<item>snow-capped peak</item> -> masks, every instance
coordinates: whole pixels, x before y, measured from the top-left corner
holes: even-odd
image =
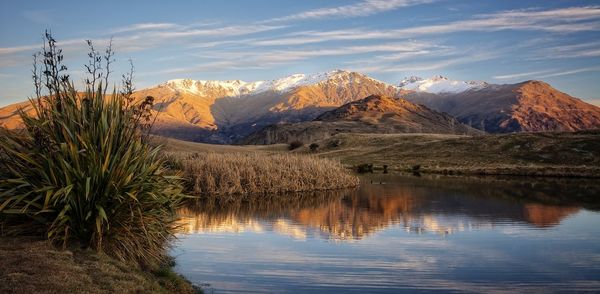
[[[428,79],[423,79],[419,77],[411,77],[403,79],[399,84],[399,88],[406,90],[410,90],[420,92],[425,92],[438,94],[439,93],[458,93],[473,89],[482,87],[486,85],[486,82],[472,81],[466,81],[452,80],[440,75],[436,75]]]
[[[316,84],[323,81],[328,79],[327,74],[320,73],[320,74],[309,75],[301,74],[295,74],[285,77],[267,82],[266,82],[260,87],[259,92],[264,91],[271,90],[279,92],[285,92],[289,90],[300,86]]]
[[[249,83],[239,80],[228,80],[222,81],[202,80],[179,79],[170,80],[163,84],[178,90],[181,90],[196,94],[203,94],[205,89],[223,90],[232,95],[239,95],[244,93],[254,88],[253,83]]]
[[[411,84],[420,81],[424,80],[423,79],[423,78],[415,76],[409,76],[411,77],[406,77],[399,83],[399,87],[401,88],[406,85]]]
[[[334,70],[328,72],[318,73],[310,75],[302,74],[295,74],[282,78],[269,81],[261,81],[247,82],[239,80],[227,80],[223,81],[213,80],[201,80],[181,79],[169,80],[161,86],[168,86],[176,90],[184,91],[199,95],[206,94],[206,90],[218,90],[225,91],[228,96],[236,96],[260,93],[265,91],[286,92],[300,86],[315,85],[323,82],[332,81],[340,86],[344,86],[351,82],[355,82],[355,79],[365,79],[374,80],[361,74],[340,70]]]
[[[349,78],[344,78],[350,76],[352,72],[341,70],[337,70],[309,75],[301,74],[296,74],[267,82],[262,85],[260,90],[271,90],[281,92],[285,92],[300,86],[313,85],[332,80],[338,82],[338,83]]]

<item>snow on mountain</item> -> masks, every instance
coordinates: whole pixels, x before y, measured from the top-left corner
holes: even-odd
[[[259,81],[250,83],[239,80],[213,81],[209,80],[174,79],[176,80],[170,80],[159,86],[168,86],[176,90],[180,90],[199,95],[206,95],[209,90],[217,90],[224,91],[227,96],[237,96],[253,92],[263,84],[263,81]]]
[[[322,83],[328,83],[343,87],[353,83],[358,84],[365,82],[371,82],[384,83],[371,78],[365,75],[341,70],[335,70],[327,72],[309,75],[303,74],[296,74],[274,80],[247,82],[239,80],[226,80],[222,81],[214,80],[200,80],[182,79],[170,80],[160,86],[168,86],[175,90],[184,91],[198,95],[205,96],[217,92],[222,95],[231,97],[256,94],[269,91],[284,93],[301,86],[316,85]],[[437,94],[442,93],[458,93],[473,89],[484,87],[488,83],[476,81],[466,81],[452,80],[440,75],[436,75],[428,79],[413,76],[403,79],[398,86],[393,86],[394,88],[421,92],[425,92]]]
[[[321,73],[310,75],[300,74],[296,74],[286,77],[275,80],[264,82],[260,87],[256,89],[255,93],[271,90],[279,92],[285,92],[291,89],[301,86],[316,84],[320,82],[328,80],[331,75],[331,72],[327,73]]]
[[[168,86],[175,90],[179,90],[184,91],[198,95],[206,95],[212,90],[224,91],[227,96],[237,96],[255,94],[268,91],[280,92],[281,93],[289,91],[300,86],[315,85],[324,82],[332,82],[342,87],[354,82],[358,82],[362,79],[379,82],[362,74],[357,77],[350,72],[342,70],[333,70],[333,71],[309,75],[303,74],[296,74],[278,79],[267,81],[261,81],[247,82],[239,80],[227,80],[223,81],[213,80],[202,80],[180,79],[170,80],[158,86]]]
[[[458,93],[477,88],[481,88],[487,84],[485,82],[473,81],[465,81],[451,80],[440,75],[436,75],[428,79],[423,79],[419,77],[409,77],[402,80],[399,85],[399,88],[406,90],[410,90],[420,92],[425,92],[437,94],[442,93]]]

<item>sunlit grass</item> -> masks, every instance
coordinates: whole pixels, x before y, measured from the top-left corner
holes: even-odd
[[[215,195],[226,196],[230,195],[275,194],[287,192],[294,192],[337,189],[357,186],[359,181],[357,177],[351,174],[337,161],[305,155],[257,153],[170,153],[168,157],[174,168],[181,169],[188,186],[188,190],[191,194],[204,196]]]

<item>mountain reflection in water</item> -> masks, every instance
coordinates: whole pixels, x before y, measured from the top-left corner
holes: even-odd
[[[563,219],[580,210],[577,206],[544,204],[505,195],[501,197],[491,196],[479,186],[464,186],[462,191],[448,191],[447,187],[437,189],[424,185],[423,179],[413,179],[406,177],[399,181],[393,178],[391,183],[365,184],[356,190],[330,191],[305,194],[291,194],[283,197],[261,198],[229,203],[206,202],[188,206],[179,212],[182,233],[200,233],[221,232],[238,233],[248,231],[258,232],[272,231],[298,239],[305,239],[309,236],[335,240],[345,240],[360,239],[392,225],[398,225],[408,232],[447,234],[480,228],[490,228],[500,223],[511,222],[523,222],[539,228],[549,227],[557,224]],[[488,189],[495,189],[492,184]]]
[[[194,283],[203,284],[206,293],[337,293],[490,292],[506,292],[600,291],[600,219],[599,206],[600,184],[589,180],[426,177],[380,175],[363,177],[361,187],[354,190],[282,195],[278,197],[255,197],[233,202],[205,201],[191,204],[180,211],[181,233],[172,253],[176,258],[176,270]]]

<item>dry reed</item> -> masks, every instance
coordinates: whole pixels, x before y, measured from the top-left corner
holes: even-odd
[[[174,167],[181,170],[188,181],[188,193],[200,196],[213,196],[267,194],[277,194],[287,192],[294,192],[326,190],[354,187],[359,184],[358,178],[350,173],[337,161],[305,155],[248,153],[229,153],[225,154],[211,153],[172,153],[167,156]]]

